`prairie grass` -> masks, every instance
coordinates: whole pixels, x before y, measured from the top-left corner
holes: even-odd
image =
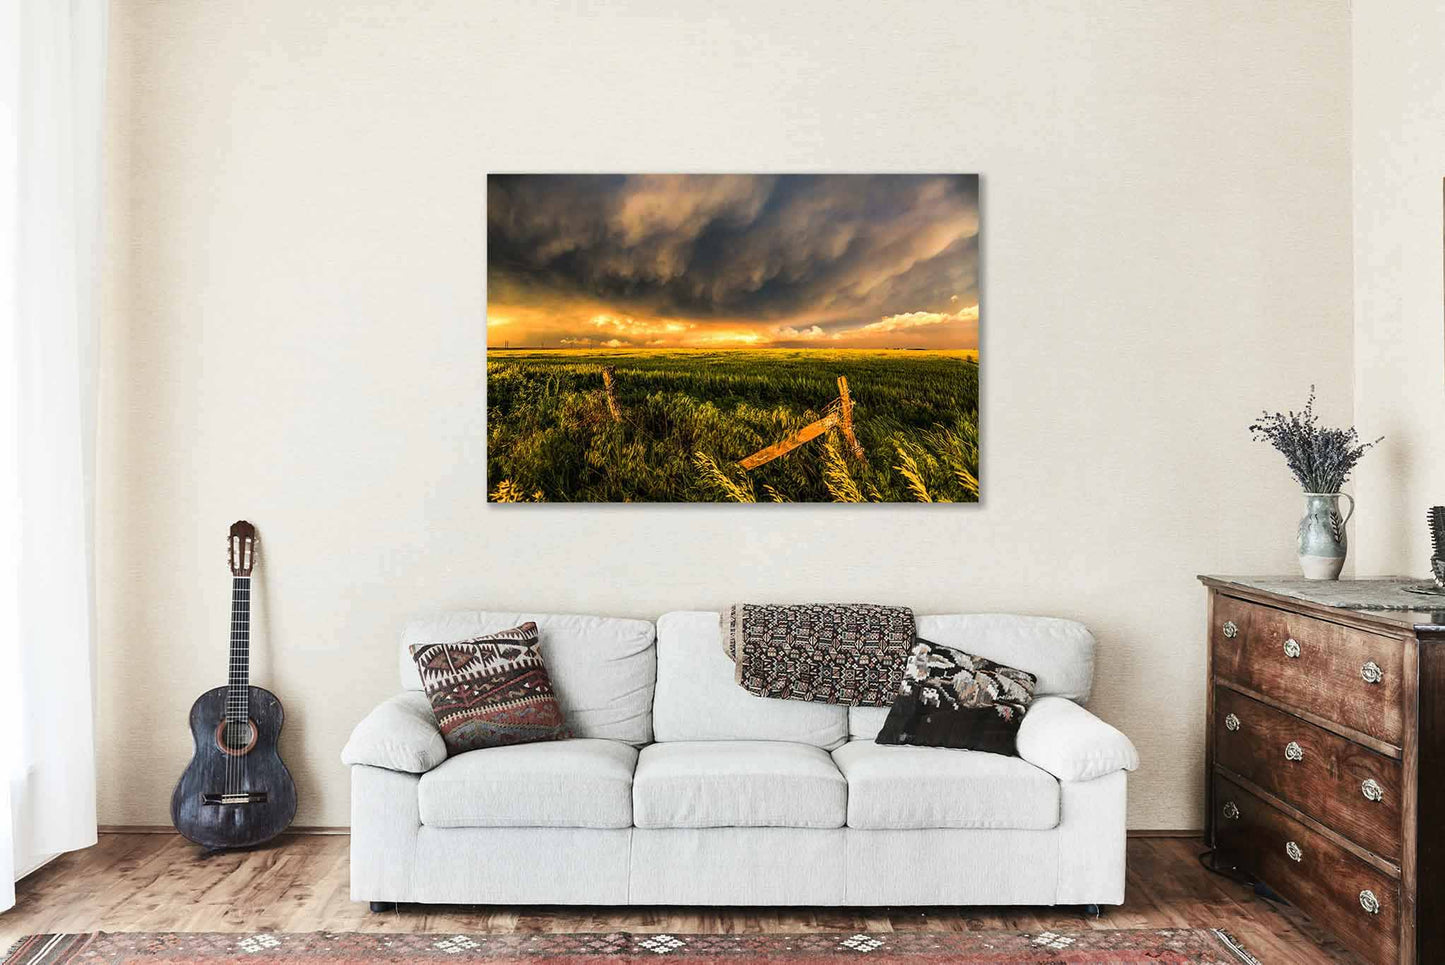
[[[978,501],[977,355],[963,352],[779,350],[493,351],[488,360],[488,486],[491,501],[969,502]],[[857,435],[866,455],[856,459],[835,430],[747,473],[736,462],[824,415],[836,397],[838,375],[848,378]],[[612,419],[603,389],[602,369],[613,366],[622,422]]]

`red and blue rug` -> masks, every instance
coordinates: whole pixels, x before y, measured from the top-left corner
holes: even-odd
[[[246,962],[262,965],[293,962],[366,965],[388,962],[589,965],[635,965],[673,961],[698,965],[834,965],[842,959],[882,965],[1128,965],[1261,965],[1224,931],[1216,929],[1123,929],[1066,932],[828,933],[765,935],[707,934],[407,934],[318,932],[281,934],[185,933],[93,933],[25,936],[3,959],[3,965],[177,965]]]

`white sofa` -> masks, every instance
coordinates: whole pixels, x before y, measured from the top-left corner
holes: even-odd
[[[352,769],[351,896],[382,908],[392,902],[860,906],[881,905],[1118,904],[1124,898],[1126,773],[1139,763],[1128,738],[1084,709],[1093,676],[1094,640],[1083,625],[1059,619],[998,615],[920,616],[918,636],[1035,673],[1040,693],[1021,724],[1018,758],[953,749],[883,746],[873,742],[888,710],[762,699],[740,689],[722,649],[716,612],[673,612],[651,622],[591,616],[461,611],[414,622],[405,629],[399,659],[403,692],[380,705],[356,727],[341,756]],[[407,649],[413,643],[461,640],[528,621],[537,622],[543,654],[574,739],[473,751],[449,758]]]

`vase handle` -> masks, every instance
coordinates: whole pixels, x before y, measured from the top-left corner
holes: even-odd
[[[1339,496],[1345,499],[1349,500],[1349,508],[1341,524],[1342,528],[1347,525],[1355,510],[1355,502],[1352,496],[1340,491]]]

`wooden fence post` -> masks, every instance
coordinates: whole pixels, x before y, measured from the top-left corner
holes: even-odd
[[[606,399],[613,421],[620,423],[622,419],[619,405],[617,401],[614,382],[615,370],[613,366],[605,366],[602,371]]]
[[[840,375],[837,379],[837,383],[839,392],[840,406],[838,411],[840,428],[855,457],[861,459],[864,455],[864,451],[858,441],[854,431],[853,415],[853,406],[846,378]]]

